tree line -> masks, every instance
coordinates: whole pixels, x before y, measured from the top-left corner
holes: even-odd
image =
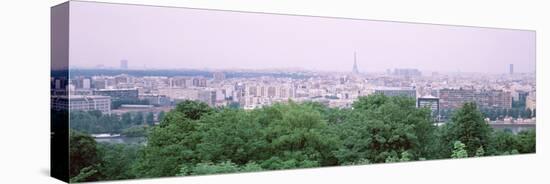
[[[482,113],[485,118],[489,118],[491,121],[500,120],[501,120],[507,117],[516,118],[522,118],[529,119],[535,117],[536,117],[536,109],[524,108],[513,108],[509,109],[499,108],[479,108],[480,112]],[[440,112],[441,117],[446,118],[452,117],[454,111],[450,109],[441,109]]]
[[[70,111],[70,128],[77,131],[84,133],[91,134],[99,134],[103,133],[120,134],[131,136],[145,136],[145,134],[136,134],[136,130],[144,129],[142,128],[146,127],[150,127],[154,125],[155,121],[155,115],[152,111],[147,113],[141,112],[123,113],[122,115],[112,114],[103,114],[99,111]],[[166,114],[162,111],[157,114],[157,119],[161,120]]]
[[[414,99],[405,97],[391,97],[378,94],[359,98],[349,109],[330,108],[315,102],[296,103],[291,101],[257,109],[249,110],[230,108],[212,108],[202,102],[186,101],[177,104],[176,108],[166,114],[160,124],[149,128],[147,145],[102,145],[86,138],[83,144],[73,144],[73,136],[87,137],[83,133],[71,133],[71,146],[76,152],[71,152],[71,158],[83,162],[71,162],[71,177],[78,181],[85,181],[193,175],[301,168],[395,162],[514,154],[535,152],[535,131],[528,131],[515,134],[508,132],[493,130],[484,120],[484,116],[474,103],[466,103],[454,113],[448,123],[437,127],[430,116],[430,110],[426,108],[416,108]],[[112,148],[105,150],[108,146],[117,147],[117,152]],[[85,153],[77,152],[85,149]]]

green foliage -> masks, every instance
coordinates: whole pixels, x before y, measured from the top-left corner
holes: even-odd
[[[385,160],[385,163],[391,163],[398,162],[399,160],[399,158],[397,156],[392,155],[388,156]]]
[[[154,114],[153,112],[149,112],[149,114],[148,112],[145,118],[145,121],[147,125],[152,126],[154,125]]]
[[[115,115],[102,115],[100,111],[71,111],[69,116],[70,120],[70,128],[81,132],[88,133],[116,133],[121,131],[125,126],[125,125],[119,122],[119,117]]]
[[[212,114],[204,117],[200,122],[196,133],[200,138],[200,142],[197,146],[197,157],[201,160],[208,160],[214,162],[219,162],[227,160],[231,160],[238,164],[243,164],[248,162],[248,160],[258,160],[267,155],[261,155],[267,148],[268,144],[266,140],[261,139],[265,133],[261,131],[261,125],[254,122],[254,117],[249,113],[242,110],[230,109],[223,109],[218,113]]]
[[[453,113],[451,122],[439,127],[434,126],[428,109],[415,107],[414,99],[405,97],[390,97],[379,94],[361,97],[353,105],[352,109],[329,108],[322,104],[314,102],[296,103],[292,101],[252,110],[246,110],[239,108],[211,108],[202,102],[186,101],[179,103],[174,110],[157,115],[160,122],[159,126],[150,126],[152,113],[143,114],[139,126],[135,122],[139,117],[129,113],[114,118],[121,126],[119,130],[124,136],[140,136],[147,135],[147,145],[96,144],[91,137],[84,134],[74,133],[75,148],[70,149],[77,156],[74,169],[71,176],[77,181],[84,181],[156,177],[182,175],[196,175],[315,167],[341,165],[357,165],[388,162],[401,162],[441,158],[465,158],[470,153],[476,156],[534,153],[536,140],[535,131],[527,131],[514,134],[510,132],[494,131],[483,121],[483,115],[474,104],[468,103]],[[104,116],[96,112],[78,112],[77,116],[83,123],[96,121]]]
[[[183,170],[193,173],[194,166],[201,163],[219,163],[229,160],[240,166],[253,162],[265,169],[279,169],[303,167],[310,167],[322,165],[336,165],[337,161],[331,152],[337,148],[338,142],[337,137],[329,133],[327,123],[322,118],[321,114],[310,106],[292,103],[286,104],[278,104],[258,110],[248,111],[227,108],[216,110],[206,108],[199,103],[183,102],[175,110],[168,113],[159,126],[153,127],[149,135],[148,143],[140,155],[140,160],[136,167],[137,174],[144,177],[171,176],[181,172],[183,167],[179,164],[185,163]]]
[[[365,159],[359,159],[353,162],[349,162],[341,163],[341,165],[364,165],[372,163],[369,160]]]
[[[489,145],[489,154],[496,155],[507,155],[513,152],[524,153],[536,153],[536,134],[535,130],[527,130],[529,131],[524,131],[517,133],[519,134],[514,134],[510,132],[502,131],[494,131],[491,137],[491,141]]]
[[[443,139],[449,141],[445,144],[454,144],[453,142],[457,140],[465,144],[467,153],[475,153],[479,147],[486,147],[488,146],[491,133],[492,130],[489,125],[485,122],[482,114],[477,108],[476,104],[472,102],[464,104],[461,108],[456,111],[452,118],[445,136]]]
[[[180,112],[176,111],[170,111],[166,116],[160,126],[152,127],[148,135],[148,141],[147,145],[140,153],[138,157],[138,164],[135,165],[134,169],[136,174],[141,177],[150,177],[173,176],[178,173],[180,164],[185,163],[197,163],[195,151],[195,147],[199,140],[194,134],[197,124],[195,121],[187,118]]]
[[[81,175],[74,180],[83,181],[89,181],[94,180],[96,176],[92,176],[97,172],[93,172],[93,166],[99,162],[99,158],[96,147],[97,145],[95,141],[91,136],[70,129],[69,136],[69,173],[69,177],[72,178]],[[87,167],[89,169],[82,170]]]
[[[388,156],[385,160],[385,163],[403,162],[406,162],[411,160],[411,156],[413,156],[407,151],[403,151],[405,152],[402,152],[400,157],[393,155]]]
[[[79,173],[79,174],[75,176],[70,178],[70,183],[80,182],[91,181],[90,178],[97,174],[98,172],[96,168],[95,170],[95,166],[87,166],[89,167],[82,168]]]
[[[414,99],[405,97],[388,97],[381,94],[376,94],[365,97],[361,97],[353,105],[354,111],[342,125],[340,130],[342,133],[343,145],[337,155],[341,162],[349,162],[355,159],[365,158],[375,163],[386,162],[387,159],[398,158],[399,154],[406,151],[411,160],[419,156],[431,158],[434,154],[435,147],[431,146],[435,136],[435,128],[431,119],[429,110],[416,108]]]
[[[287,169],[300,168],[304,168],[319,167],[320,165],[318,161],[309,160],[308,158],[303,155],[299,154],[287,154],[284,159],[276,156],[264,161],[262,161],[261,166],[266,169],[269,170]],[[292,157],[296,157],[297,158],[292,158]]]
[[[193,166],[188,165],[184,165],[180,168],[180,172],[176,176],[196,175],[215,174],[230,173],[241,172],[247,172],[262,171],[263,169],[257,164],[253,162],[248,163],[245,165],[241,166],[229,161],[225,161],[215,164],[211,162],[198,163],[197,165]]]
[[[233,109],[239,109],[240,108],[240,104],[237,102],[233,102],[229,103],[227,107]]]
[[[131,113],[124,113],[121,117],[117,115],[113,114],[114,115],[103,114],[99,111],[70,111],[70,128],[81,132],[90,134],[109,133],[122,133],[126,129],[138,125],[142,126],[145,122],[143,118],[144,116],[143,112]],[[152,118],[151,116],[146,118]]]
[[[124,129],[121,133],[121,135],[128,137],[142,137],[147,136],[149,127],[145,125],[137,125]]]
[[[133,119],[132,120],[135,125],[143,125],[144,123],[144,113],[142,112],[138,112],[133,115]]]
[[[211,114],[215,114],[213,109],[206,104],[201,102],[190,101],[186,100],[178,104],[175,109],[167,113],[162,119],[160,126],[156,126],[152,127],[148,135],[148,141],[147,145],[140,153],[138,157],[138,163],[134,165],[134,170],[135,174],[141,177],[151,177],[174,176],[180,172],[180,167],[182,163],[191,164],[196,164],[201,162],[198,152],[197,146],[201,141],[201,132],[198,132],[201,117]]]
[[[157,116],[157,120],[160,122],[162,122],[164,118],[166,113],[164,111],[160,111],[162,112],[159,112]]]
[[[344,118],[342,123],[334,125],[334,131],[336,135],[338,135],[341,141],[341,144],[338,149],[334,153],[340,163],[353,164],[358,160],[363,159],[367,160],[369,152],[369,146],[372,141],[372,136],[370,132],[370,129],[367,125],[367,117],[365,113],[361,113],[357,111],[354,111]]]
[[[516,135],[518,138],[519,145],[517,149],[519,153],[535,153],[536,151],[536,131],[534,130],[527,130],[529,131],[524,131],[520,132]]]
[[[388,102],[390,97],[380,94],[375,94],[373,95],[372,95],[364,97],[359,97],[359,99],[352,104],[353,109],[370,110],[376,109],[385,104]]]
[[[266,155],[273,157],[277,157],[282,160],[287,161],[296,160],[297,163],[307,162],[304,167],[308,167],[309,161],[317,163],[321,165],[335,165],[337,162],[336,158],[333,156],[332,151],[337,149],[339,143],[339,139],[333,134],[329,133],[329,128],[326,121],[323,120],[321,114],[312,107],[307,105],[302,105],[291,102],[285,105],[281,104],[277,104],[267,108],[267,112],[277,112],[280,116],[272,118],[268,124],[264,124],[265,140],[270,143]]]
[[[240,172],[252,172],[263,171],[264,169],[258,164],[254,162],[250,162],[245,165],[241,167]]]
[[[238,166],[232,162],[226,161],[227,162],[222,162],[218,164],[206,163],[200,163],[195,166],[189,174],[190,175],[195,175],[212,174],[229,173],[238,172],[239,170]]]
[[[135,163],[140,145],[134,144],[119,144],[103,143],[99,143],[98,146],[98,151],[101,156],[101,165],[99,169],[101,172],[101,180],[111,180],[128,179],[135,178],[135,175],[132,171],[132,167]]]
[[[485,151],[484,151],[483,147],[480,147],[476,150],[475,157],[481,157],[485,155]]]
[[[468,154],[466,149],[466,145],[459,141],[455,141],[454,144],[452,153],[451,158],[464,158],[468,157]]]
[[[132,125],[135,124],[131,122],[133,122],[133,118],[131,113],[124,113],[123,115],[122,113],[121,122],[122,124],[127,125]]]
[[[500,154],[501,155],[511,155],[520,154],[518,153],[520,152],[515,149],[514,149],[510,151],[505,151]]]
[[[204,115],[209,113],[213,111],[213,109],[209,107],[206,103],[196,101],[186,100],[184,102],[178,103],[175,109],[175,111],[182,113],[183,113],[184,117],[194,120],[198,120],[199,119]]]
[[[411,160],[412,155],[406,151],[402,152],[401,155],[400,162],[406,162]]]
[[[123,144],[97,143],[90,135],[72,130],[70,132],[70,171],[70,182],[83,182],[103,180],[130,179],[136,176],[132,171],[132,166],[135,164],[138,151],[142,145]]]
[[[509,110],[493,108],[484,108],[480,109],[481,112],[484,117],[488,118],[493,121],[499,119],[501,119],[508,116],[515,118],[532,118],[533,116],[532,110],[528,108],[520,107],[513,107],[513,108]]]
[[[506,153],[508,153],[513,150],[518,148],[519,146],[519,142],[517,138],[513,133],[499,130],[500,131],[494,131],[491,136],[491,141],[489,145],[489,153],[491,154],[500,155]]]

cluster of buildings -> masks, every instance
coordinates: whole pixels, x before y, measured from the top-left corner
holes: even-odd
[[[68,97],[52,99],[52,106],[60,109],[69,107],[56,106],[59,104],[69,104],[71,110],[98,110],[104,113],[111,113],[113,107],[112,103],[133,104],[145,104],[169,109],[182,100],[194,100],[201,101],[211,106],[238,106],[245,109],[253,109],[291,100],[296,102],[313,101],[322,103],[330,107],[341,108],[350,108],[352,103],[360,97],[378,93],[390,96],[406,96],[415,99],[418,107],[426,107],[431,109],[434,119],[440,120],[439,114],[440,110],[451,110],[459,108],[464,102],[475,102],[482,108],[511,109],[514,101],[521,101],[525,108],[536,109],[535,74],[514,74],[512,65],[509,74],[490,75],[486,74],[440,74],[435,72],[430,75],[423,75],[418,69],[400,69],[388,70],[384,73],[361,74],[355,62],[351,73],[308,72],[307,77],[294,78],[290,77],[280,77],[267,75],[258,77],[238,76],[226,77],[227,71],[210,72],[211,76],[134,76],[123,74],[112,76],[77,76],[70,79],[52,79],[52,96],[57,89],[67,89]]]
[[[501,89],[485,90],[466,89],[462,88],[454,89],[445,88],[440,90],[439,91],[440,104],[442,109],[454,109],[458,108],[465,102],[475,102],[481,108],[497,108],[508,109],[512,108],[512,96],[510,91],[505,91]]]

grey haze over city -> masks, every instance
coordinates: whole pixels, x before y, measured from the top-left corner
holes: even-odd
[[[93,68],[98,66],[118,67],[121,60],[127,60],[131,68],[170,69],[184,68],[195,69],[244,69],[299,68],[308,70],[331,71],[351,71],[354,59],[352,53],[357,52],[357,64],[360,72],[382,72],[387,69],[400,68],[414,68],[424,71],[500,73],[507,73],[509,64],[513,64],[516,73],[535,72],[535,31],[449,26],[328,18],[220,11],[142,6],[124,6],[116,4],[77,2],[71,5],[70,40],[70,59],[71,67]]]

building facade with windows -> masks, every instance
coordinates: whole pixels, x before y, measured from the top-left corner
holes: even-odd
[[[431,110],[431,115],[435,122],[439,122],[440,118],[440,113],[439,115],[440,107],[439,98],[432,96],[422,96],[424,97],[419,97],[417,100],[417,107],[420,108],[427,108]]]
[[[89,111],[96,110],[101,112],[104,114],[111,114],[111,97],[107,96],[87,96],[75,95],[71,95],[67,98],[66,96],[60,97],[52,98],[52,109],[57,110],[81,111]]]

